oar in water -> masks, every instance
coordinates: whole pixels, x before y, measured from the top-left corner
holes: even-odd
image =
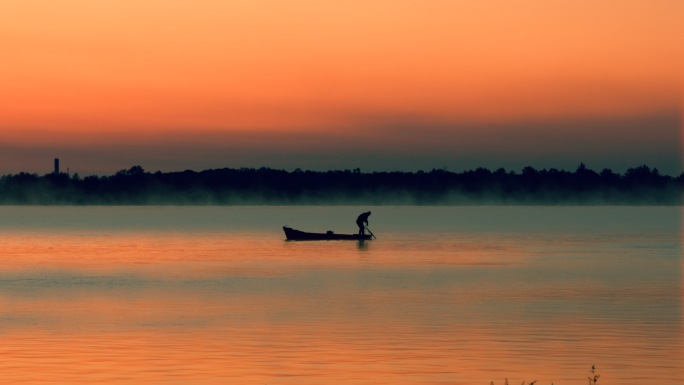
[[[377,238],[367,226],[364,228],[366,228],[373,238],[377,239]]]

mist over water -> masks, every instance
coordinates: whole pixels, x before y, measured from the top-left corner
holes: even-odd
[[[605,383],[635,384],[642,383],[674,384],[682,382],[682,277],[680,209],[671,207],[435,207],[276,206],[194,207],[20,207],[0,206],[0,355],[0,380],[4,383],[87,383],[396,384],[482,384],[538,380],[540,384],[582,384],[595,363]],[[356,232],[355,216],[371,209],[369,226],[379,239],[367,242],[345,241],[285,242],[282,225],[306,231]]]

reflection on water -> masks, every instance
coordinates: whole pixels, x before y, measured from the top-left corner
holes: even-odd
[[[0,383],[45,383],[342,384],[482,384],[538,380],[540,384],[584,384],[591,365],[596,364],[605,384],[682,383],[681,254],[679,212],[671,208],[373,207],[373,229],[379,239],[365,242],[349,241],[285,242],[280,226],[287,224],[306,230],[334,229],[340,232],[353,232],[355,216],[367,208],[333,207],[257,207],[33,208],[1,207],[0,212],[0,356]]]

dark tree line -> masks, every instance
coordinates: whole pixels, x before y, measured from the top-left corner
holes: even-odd
[[[268,168],[215,169],[198,172],[189,170],[181,172],[147,172],[139,165],[109,176],[89,176],[82,178],[78,175],[56,174],[39,175],[26,173],[0,176],[0,204],[262,204],[566,204],[643,204],[678,205],[683,203],[684,173],[676,177],[661,175],[657,169],[644,166],[629,169],[622,175],[607,169],[597,173],[581,164],[574,172],[552,169],[523,168],[520,172],[479,168],[458,173],[437,169],[427,172],[384,172],[362,173],[359,169],[318,172],[297,170],[291,172]]]

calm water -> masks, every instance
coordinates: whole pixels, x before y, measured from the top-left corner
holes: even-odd
[[[286,242],[280,226],[287,225],[303,230],[355,232],[355,216],[369,207],[0,207],[0,383],[228,384],[483,384],[539,380],[538,384],[585,384],[593,363],[601,375],[600,384],[684,384],[680,208],[663,207],[371,207],[370,227],[379,239],[363,243],[350,241]]]

